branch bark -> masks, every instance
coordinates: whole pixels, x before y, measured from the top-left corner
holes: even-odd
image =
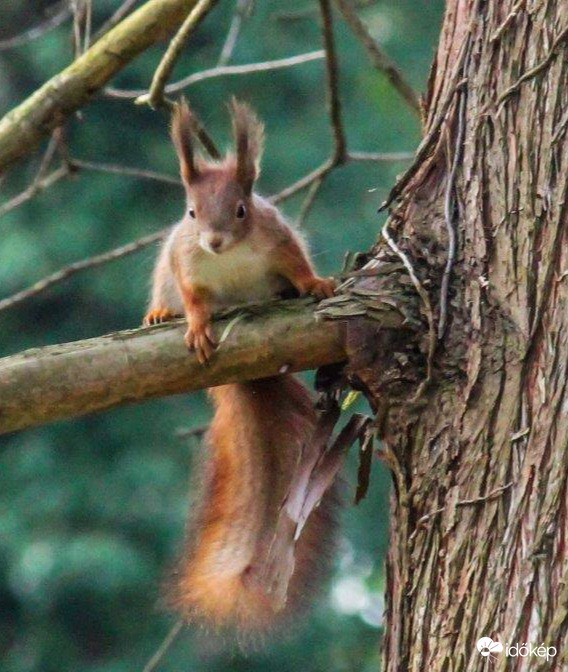
[[[149,328],[124,331],[83,341],[34,349],[0,359],[0,434],[52,421],[110,408],[124,403],[177,393],[192,391],[225,383],[274,375],[287,371],[298,371],[313,368],[345,359],[341,322],[316,320],[313,302],[308,299],[272,303],[265,306],[249,306],[235,310],[215,322],[215,332],[219,340],[224,339],[209,366],[201,366],[193,354],[189,354],[183,343],[184,320]],[[401,314],[394,310],[385,313],[385,323],[395,325],[402,323]]]
[[[71,65],[48,81],[26,100],[7,114],[0,122],[0,174],[10,165],[30,152],[50,130],[61,124],[62,120],[84,104],[118,72],[139,54],[153,44],[164,39],[183,22],[188,13],[196,4],[196,0],[149,0],[145,5],[125,19],[105,35]]]

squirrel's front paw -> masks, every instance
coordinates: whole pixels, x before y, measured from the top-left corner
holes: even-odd
[[[143,320],[143,326],[149,326],[158,324],[174,319],[176,316],[172,311],[166,308],[155,308],[147,313]]]
[[[195,351],[196,356],[200,364],[206,364],[211,357],[216,347],[216,343],[210,324],[188,327],[184,339],[187,346],[190,350]]]
[[[310,282],[306,288],[307,292],[311,294],[320,300],[325,298],[329,298],[333,296],[336,287],[336,283],[334,279],[330,278],[314,277],[314,279]]]

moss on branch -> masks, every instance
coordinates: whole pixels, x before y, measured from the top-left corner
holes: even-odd
[[[0,174],[12,163],[29,153],[49,131],[60,125],[69,114],[83,105],[107,82],[134,58],[153,44],[168,37],[183,21],[191,9],[197,4],[195,0],[149,0],[146,4],[125,19],[100,39],[68,67],[52,78],[0,121]]]

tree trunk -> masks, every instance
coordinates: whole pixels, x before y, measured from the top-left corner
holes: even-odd
[[[418,390],[401,373],[404,367],[385,354],[374,360],[353,357],[353,375],[377,407],[385,459],[393,470],[392,528],[387,571],[387,602],[384,671],[543,670],[568,669],[568,559],[566,554],[568,442],[568,249],[566,239],[568,172],[568,59],[568,3],[551,0],[449,0],[425,106],[425,137],[416,163],[393,191],[397,201],[388,223],[391,236],[408,257],[433,304],[436,329],[443,320],[443,280],[452,226],[457,234],[457,248],[450,281],[445,334],[436,346],[431,383]],[[503,651],[492,651],[492,661],[476,648],[482,636],[502,643]],[[358,353],[369,335],[361,326],[350,328],[351,349]],[[393,257],[393,253],[381,243],[375,253]],[[395,335],[388,342],[391,353],[398,348]],[[532,652],[513,646],[533,644]]]

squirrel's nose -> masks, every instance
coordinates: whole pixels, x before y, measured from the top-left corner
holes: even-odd
[[[211,248],[214,252],[218,252],[221,248],[223,243],[223,238],[220,236],[212,236],[209,241],[209,244]]]

